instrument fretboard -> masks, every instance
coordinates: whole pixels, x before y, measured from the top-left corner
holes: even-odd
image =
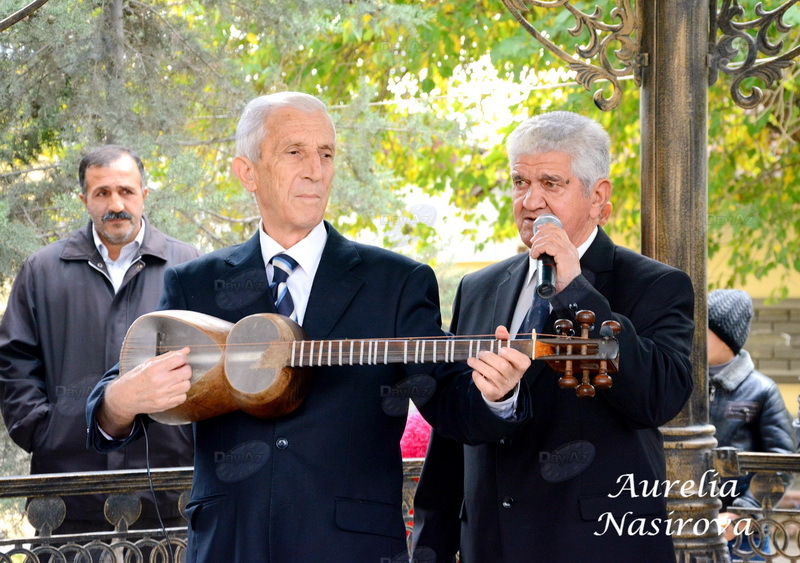
[[[454,338],[446,339],[409,339],[329,340],[320,341],[306,340],[291,341],[291,358],[289,367],[336,366],[355,365],[413,364],[463,361],[478,354],[483,349],[497,354],[502,347],[510,347],[532,357],[535,341],[529,340],[466,339]]]

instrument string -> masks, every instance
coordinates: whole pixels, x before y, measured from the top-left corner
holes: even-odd
[[[384,343],[449,342],[460,342],[479,341],[484,342],[497,341],[493,334],[479,334],[474,335],[439,336],[431,337],[409,337],[369,338],[361,339],[353,338],[313,340],[309,339],[293,340],[254,341],[231,343],[185,343],[158,345],[157,349],[166,351],[179,350],[187,346],[193,349],[209,349],[223,351],[227,348],[262,346],[267,347],[290,348],[293,343],[304,343],[308,346],[313,343],[316,350],[321,343],[326,346],[332,344],[347,343],[348,347],[350,343]],[[537,333],[537,338],[557,339],[559,342],[548,342],[548,344],[572,344],[596,341],[596,339],[586,338],[577,335],[567,336],[544,333]],[[138,339],[126,339],[123,351],[151,350],[156,347],[151,338],[142,338]],[[500,342],[530,342],[529,338],[521,338],[517,337],[509,340],[503,340]],[[521,336],[530,336],[529,332]]]
[[[475,357],[481,349],[497,353],[503,347],[510,347],[535,356],[559,355],[562,347],[568,356],[577,352],[586,355],[595,353],[595,344],[584,344],[585,338],[559,336],[555,346],[546,336],[535,344],[536,352],[532,348],[534,341],[529,339],[497,340],[492,333],[483,335],[372,339],[306,340],[282,340],[227,343],[189,344],[195,361],[201,361],[207,366],[220,364],[229,358],[236,358],[238,351],[247,352],[249,356],[241,357],[245,360],[254,354],[259,358],[272,357],[288,367],[340,366],[349,365],[379,365],[393,363],[411,364],[465,361],[470,357]],[[183,349],[184,345],[161,343],[155,346],[151,338],[127,339],[121,354],[121,363],[130,367],[141,362],[143,354],[152,357],[176,350]],[[261,361],[253,356],[252,361]]]

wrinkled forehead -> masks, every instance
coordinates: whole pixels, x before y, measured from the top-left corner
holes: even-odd
[[[510,166],[512,174],[519,174],[524,173],[529,174],[534,173],[536,174],[549,173],[572,174],[573,157],[568,153],[557,151],[548,151],[534,154],[520,154],[511,159]]]
[[[137,187],[143,187],[143,178],[140,170],[136,162],[129,155],[122,155],[119,157],[109,161],[88,166],[85,170],[85,178],[86,188],[91,183],[95,184],[99,183],[113,186],[114,184],[125,185],[131,184]]]
[[[336,133],[332,122],[327,113],[321,111],[309,112],[290,107],[283,107],[271,112],[265,119],[264,126],[267,132],[265,140],[280,144],[294,144],[298,143],[334,147],[336,139]]]

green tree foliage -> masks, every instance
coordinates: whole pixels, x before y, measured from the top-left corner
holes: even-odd
[[[209,249],[241,240],[252,232],[258,219],[252,201],[229,173],[234,125],[244,102],[257,94],[292,89],[316,94],[331,107],[339,136],[338,172],[329,217],[350,234],[367,229],[383,237],[384,243],[432,260],[439,235],[436,226],[410,220],[401,196],[412,187],[447,199],[469,226],[462,234],[466,245],[516,237],[510,205],[507,164],[501,141],[519,120],[540,111],[565,108],[590,115],[606,125],[613,139],[614,217],[607,227],[630,246],[638,247],[639,204],[638,89],[627,81],[620,108],[604,114],[593,105],[590,93],[575,83],[563,65],[531,38],[497,0],[466,2],[431,0],[240,0],[236,2],[173,0],[79,0],[48,3],[27,19],[0,33],[0,262],[0,277],[10,277],[31,249],[54,239],[86,220],[76,197],[75,163],[86,148],[106,141],[133,144],[145,159],[153,189],[148,202],[149,215],[162,229]],[[796,71],[792,71],[761,108],[745,111],[732,104],[725,75],[712,86],[709,95],[709,173],[710,252],[731,247],[732,278],[710,280],[721,285],[767,275],[785,266],[800,270],[798,255],[786,242],[797,240],[799,189],[796,182],[799,102]],[[585,31],[574,37],[566,31],[576,23],[567,10],[536,8],[528,16],[569,53],[589,39]],[[0,0],[0,16],[14,12],[20,2]],[[756,0],[740,1],[752,18]],[[587,13],[595,2],[572,2]],[[797,25],[797,8],[786,19]],[[785,40],[798,41],[796,28]],[[601,1],[607,14],[614,2]]]

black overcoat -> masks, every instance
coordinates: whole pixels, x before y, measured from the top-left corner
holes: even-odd
[[[602,320],[619,321],[620,372],[613,375],[613,387],[590,399],[579,399],[572,390],[561,390],[556,383],[560,375],[541,362],[534,362],[523,379],[532,396],[532,418],[521,427],[495,443],[463,447],[463,490],[460,448],[436,435],[431,445],[415,501],[415,546],[419,561],[436,551],[439,561],[448,561],[459,544],[463,563],[497,563],[605,561],[674,562],[664,497],[665,459],[660,426],[672,419],[686,403],[694,385],[689,357],[693,336],[693,288],[687,274],[613,244],[602,228],[581,260],[582,275],[551,300],[554,308],[545,331],[551,333],[556,318],[574,318],[577,309],[593,310],[598,318],[591,336],[597,337]],[[523,253],[463,278],[454,304],[453,332],[467,334],[485,333],[510,322],[528,267],[528,254]],[[662,485],[657,494],[642,496],[642,480],[650,493],[656,484]],[[631,480],[636,483],[636,491],[617,494]]]

